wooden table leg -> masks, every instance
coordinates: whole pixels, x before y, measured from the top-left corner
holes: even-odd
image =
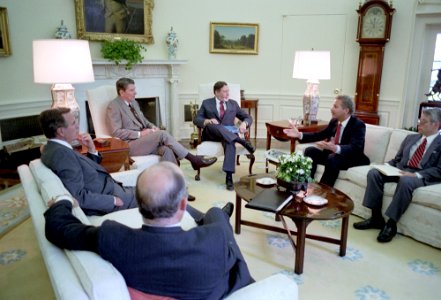
[[[341,256],[345,256],[346,252],[347,242],[348,230],[349,216],[346,216],[342,218],[342,224],[340,242],[340,250],[339,255]]]
[[[241,203],[242,199],[236,194],[236,202],[235,207],[236,205],[235,214],[235,232],[236,234],[240,234],[241,232]]]
[[[270,150],[271,146],[271,136],[270,132],[267,127],[267,137],[266,146],[266,150]],[[268,173],[269,171],[268,159],[265,159],[265,172]]]
[[[307,220],[303,219],[296,219],[298,220],[293,220],[297,228],[297,239],[295,253],[296,251],[295,257],[295,261],[294,272],[299,275],[303,273],[304,256],[305,244],[306,228],[308,224]]]

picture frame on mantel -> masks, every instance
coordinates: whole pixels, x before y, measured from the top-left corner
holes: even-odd
[[[154,40],[152,32],[152,12],[154,5],[154,0],[136,0],[124,1],[124,5],[121,1],[109,0],[75,0],[75,11],[76,17],[77,35],[79,39],[85,39],[95,41],[99,41],[119,39],[126,39],[141,43],[153,44]]]
[[[7,8],[3,7],[0,7],[0,56],[9,56],[12,54],[9,39],[8,16],[7,18]]]
[[[210,22],[210,40],[209,53],[236,54],[245,54],[258,55],[259,24],[251,23],[228,23]]]

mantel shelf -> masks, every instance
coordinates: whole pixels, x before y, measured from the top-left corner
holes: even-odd
[[[180,65],[187,64],[188,60],[144,60],[140,63],[134,64],[137,65]],[[116,64],[112,62],[107,60],[102,59],[100,60],[93,60],[92,63],[94,65],[114,65]],[[124,61],[119,65],[125,65]]]

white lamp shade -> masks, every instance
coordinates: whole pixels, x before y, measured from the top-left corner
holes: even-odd
[[[293,78],[299,79],[316,80],[322,79],[325,80],[330,80],[330,51],[296,51],[295,56],[293,70]]]
[[[84,40],[71,40],[54,39],[50,40],[33,40],[33,60],[34,82],[39,83],[46,83],[50,84],[59,83],[77,83],[94,82],[94,76],[89,46],[89,42]]]

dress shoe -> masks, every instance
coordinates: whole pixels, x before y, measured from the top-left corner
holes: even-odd
[[[217,161],[217,158],[215,157],[209,157],[199,156],[195,156],[196,158],[195,160],[191,162],[192,167],[194,170],[198,170],[201,168],[207,167],[213,164]]]
[[[377,238],[377,241],[381,243],[386,243],[391,241],[396,234],[397,233],[397,229],[396,226],[392,226],[388,224],[386,224],[379,234]]]
[[[187,200],[190,201],[195,201],[196,200],[195,196],[188,194]]]
[[[222,208],[222,212],[223,211],[230,217],[231,217],[234,210],[234,204],[230,202],[229,202]]]
[[[385,227],[385,222],[383,218],[373,219],[372,217],[370,218],[353,224],[353,227],[358,230],[375,229],[383,229],[384,225]]]
[[[226,182],[226,189],[230,191],[233,191],[234,189],[234,187],[232,177],[228,177],[227,175]]]

